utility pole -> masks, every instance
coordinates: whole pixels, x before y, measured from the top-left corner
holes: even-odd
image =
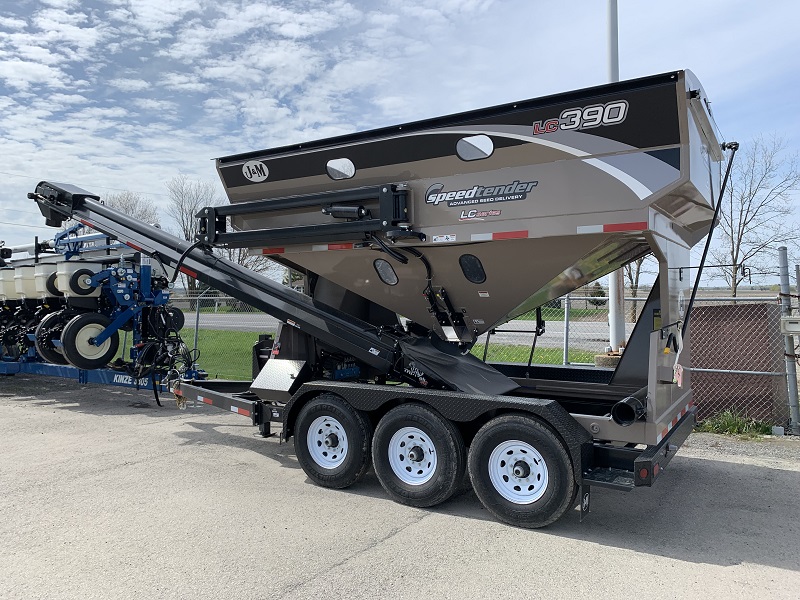
[[[609,289],[609,343],[612,351],[618,351],[624,343],[626,338],[624,308],[624,275],[622,269],[618,269],[609,275],[608,285]],[[617,0],[608,0],[608,68],[609,82],[619,82],[618,20]]]
[[[791,422],[790,429],[793,435],[800,435],[800,405],[798,401],[798,386],[795,353],[795,336],[784,334],[784,340],[785,360],[787,379],[788,402]],[[782,246],[778,248],[779,258],[779,268],[782,316],[791,316],[791,291],[788,266],[788,255],[786,246]]]

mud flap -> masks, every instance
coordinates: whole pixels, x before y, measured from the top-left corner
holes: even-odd
[[[580,522],[583,522],[584,518],[588,517],[590,510],[590,485],[582,484],[579,489],[580,507]]]

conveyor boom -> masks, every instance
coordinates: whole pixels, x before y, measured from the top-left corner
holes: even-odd
[[[396,337],[388,333],[379,334],[374,326],[334,310],[293,289],[275,282],[229,260],[217,256],[206,250],[100,203],[98,196],[71,184],[57,184],[42,181],[37,185],[36,192],[30,195],[38,204],[49,225],[58,226],[66,219],[72,218],[162,262],[164,266],[175,268],[184,253],[185,257],[179,268],[184,273],[293,326],[321,341],[341,349],[367,364],[388,373],[397,362]]]

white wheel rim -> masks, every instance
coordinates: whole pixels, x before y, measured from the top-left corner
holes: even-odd
[[[548,471],[546,463],[541,454],[530,444],[517,440],[508,440],[498,445],[492,452],[489,459],[488,468],[490,479],[496,491],[504,498],[512,503],[522,505],[534,503],[542,497],[548,487]]]
[[[423,431],[415,427],[405,427],[395,432],[388,445],[388,455],[390,467],[396,476],[404,483],[414,486],[425,484],[433,477],[437,466],[437,452],[429,436]]]
[[[80,329],[75,336],[75,344],[76,348],[82,357],[89,359],[96,358],[106,353],[111,345],[111,336],[107,339],[98,347],[89,341],[99,336],[106,328],[99,324],[88,324]]]
[[[334,469],[341,465],[347,457],[348,449],[348,439],[344,428],[338,420],[329,416],[323,416],[315,419],[309,428],[307,434],[307,446],[310,454],[315,463],[324,469]]]

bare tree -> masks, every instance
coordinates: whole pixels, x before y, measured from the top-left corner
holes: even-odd
[[[251,253],[251,250],[247,248],[232,248],[223,247],[214,250],[218,255],[258,273],[265,273],[272,279],[279,280],[285,268],[273,261],[267,256],[260,253]]]
[[[178,227],[178,234],[188,241],[194,242],[198,227],[198,220],[195,215],[204,207],[219,205],[222,201],[212,183],[199,180],[193,180],[183,173],[171,179],[166,185],[169,196],[169,203],[167,211]],[[197,295],[201,287],[195,279],[186,276],[185,281],[187,291],[190,296]]]
[[[184,173],[170,180],[167,184],[170,201],[167,211],[178,226],[179,234],[187,240],[193,242],[197,233],[198,221],[196,215],[204,207],[221,205],[225,201],[218,195],[214,185],[208,182],[189,179]],[[262,254],[251,254],[248,248],[223,248],[214,249],[216,254],[259,273],[278,271],[282,268]],[[196,280],[186,277],[185,282],[189,295],[197,295],[203,288]],[[228,220],[228,229],[232,226]]]
[[[105,196],[103,200],[106,205],[122,212],[138,220],[151,224],[159,223],[160,219],[160,214],[156,206],[153,201],[135,192],[124,191],[122,192]]]
[[[631,298],[639,298],[640,282],[642,274],[651,274],[656,271],[650,268],[653,261],[652,255],[648,254],[637,259],[623,267],[623,275],[627,283]],[[638,318],[638,303],[635,301],[631,303],[629,321],[636,322]]]
[[[188,241],[194,241],[198,225],[196,215],[203,207],[220,205],[222,201],[213,184],[199,180],[192,180],[184,173],[172,178],[167,184],[169,197],[168,214],[175,222],[181,235]]]
[[[781,245],[796,246],[796,228],[791,219],[793,215],[792,194],[800,188],[800,176],[797,153],[786,156],[786,143],[784,139],[774,136],[767,139],[762,136],[755,139],[734,162],[729,183],[722,201],[719,223],[715,234],[716,243],[710,252],[712,258],[719,266],[715,269],[729,286],[734,297],[743,280],[753,275],[757,277],[774,273],[776,261],[774,255],[776,248]],[[741,269],[746,264],[747,270]]]

